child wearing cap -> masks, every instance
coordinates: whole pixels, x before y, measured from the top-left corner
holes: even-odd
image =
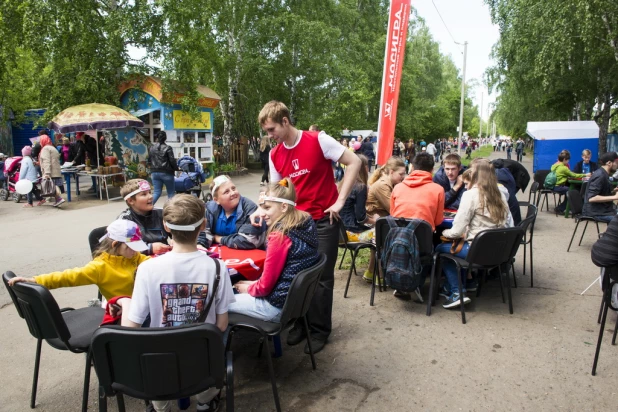
[[[260,200],[260,205],[268,230],[268,245],[263,274],[257,281],[240,281],[233,286],[240,292],[236,296],[236,303],[232,303],[229,308],[230,312],[239,313],[270,322],[277,322],[280,318],[293,278],[301,271],[315,265],[319,261],[318,246],[318,236],[315,223],[308,213],[296,209],[296,194],[295,189],[290,179],[286,178],[278,183],[271,184]]]
[[[225,264],[219,261],[218,264],[206,254],[197,249],[197,235],[205,228],[204,205],[202,201],[193,196],[185,194],[177,194],[165,204],[163,211],[164,226],[171,234],[174,240],[174,246],[172,251],[142,264],[138,269],[132,298],[119,299],[116,303],[123,309],[122,326],[133,327],[140,327],[150,313],[150,327],[166,327],[177,326],[199,322],[201,317],[206,323],[215,324],[222,332],[226,330],[228,323],[228,307],[235,299]],[[219,391],[214,387],[197,395],[197,410],[217,410]],[[155,411],[170,411],[170,401],[152,401]],[[217,283],[217,265],[220,278]]]
[[[198,244],[207,248],[214,243],[220,244],[230,248],[246,250],[259,248],[263,248],[265,236],[265,226],[258,227],[252,226],[250,217],[257,209],[257,205],[249,199],[240,195],[233,181],[227,175],[220,175],[214,179],[210,186],[210,190],[214,200],[208,202],[206,206],[206,224],[205,231],[198,237]]]
[[[94,254],[94,258],[85,267],[70,269],[60,272],[54,272],[29,278],[23,277],[16,277],[10,280],[8,284],[12,285],[17,282],[30,282],[37,283],[49,289],[97,284],[102,295],[108,300],[116,296],[132,296],[136,270],[138,266],[150,258],[139,253],[145,246],[141,238],[140,230],[134,222],[123,220],[116,220],[107,227],[107,233],[100,239],[100,243]]]
[[[20,171],[19,180],[28,180],[33,183],[33,187],[32,191],[27,194],[27,202],[24,206],[24,208],[33,208],[33,199],[35,196],[37,200],[41,200],[38,189],[34,184],[37,179],[37,171],[34,164],[33,160],[31,156],[32,152],[32,146],[25,146],[22,150],[22,154],[23,158],[20,167]]]
[[[150,184],[146,180],[140,179],[131,179],[122,187],[120,192],[126,203],[128,208],[118,216],[118,218],[135,222],[140,229],[146,248],[140,252],[147,255],[156,255],[168,252],[172,248],[168,244],[169,234],[163,229],[163,213],[162,209],[154,209],[153,197]]]

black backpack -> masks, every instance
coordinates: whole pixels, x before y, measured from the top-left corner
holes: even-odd
[[[413,292],[423,284],[425,279],[423,273],[419,250],[418,242],[415,234],[415,230],[421,221],[417,219],[411,220],[407,226],[400,227],[394,218],[388,215],[387,219],[390,229],[386,237],[380,261],[387,285],[392,288],[402,292]]]

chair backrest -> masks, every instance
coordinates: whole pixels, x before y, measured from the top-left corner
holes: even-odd
[[[212,387],[222,388],[224,373],[224,347],[222,334],[215,325],[202,323],[168,328],[128,328],[117,326],[108,326],[100,328],[93,334],[91,346],[95,367],[99,382],[108,397],[118,392],[140,399],[157,400],[171,400],[191,396]]]
[[[430,224],[421,220],[418,225],[415,231],[419,248],[419,253],[421,257],[433,255],[433,231]],[[384,246],[390,227],[385,217],[381,217],[376,221],[375,228],[375,236],[376,240],[377,256],[381,256],[382,250]],[[395,218],[397,225],[402,227],[407,225],[412,219],[400,218]]]
[[[94,229],[89,233],[88,240],[89,244],[91,253],[94,257],[94,252],[98,246],[99,242],[99,239],[105,235],[107,227],[106,226],[102,226]]]
[[[285,326],[296,319],[303,317],[307,312],[323,271],[326,261],[326,254],[321,254],[317,264],[298,273],[294,278],[291,283],[287,297],[281,313],[280,323]]]
[[[572,189],[567,192],[567,198],[570,205],[571,211],[574,216],[582,213],[583,207],[583,201],[580,192],[577,190]]]
[[[342,221],[343,220],[339,220],[337,224],[338,224],[339,232],[339,242],[340,246],[342,244],[346,246],[347,247],[348,242],[347,233],[345,227],[345,226]]]
[[[534,182],[540,183],[539,184],[541,189],[542,188],[544,184],[545,180],[547,176],[551,171],[552,170],[537,170],[534,175]]]
[[[533,183],[530,188],[529,195],[528,203],[530,204],[535,203],[536,197],[540,188],[540,183],[538,182],[533,182]]]
[[[497,266],[509,261],[516,254],[524,234],[524,229],[519,226],[514,227],[490,229],[482,231],[476,235],[471,245],[466,258],[467,262],[486,266]]]
[[[68,344],[71,335],[62,315],[59,306],[49,291],[43,286],[37,284],[26,282],[20,282],[16,283],[12,286],[8,286],[8,280],[16,276],[13,272],[8,271],[3,274],[3,281],[11,297],[19,315],[26,320],[29,330],[32,336],[38,339],[60,339],[70,348]]]

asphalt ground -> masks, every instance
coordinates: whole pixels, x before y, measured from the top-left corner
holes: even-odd
[[[595,228],[589,227],[581,245],[566,251],[575,222],[545,211],[539,213],[534,234],[534,288],[530,288],[529,272],[522,276],[523,249],[519,251],[515,268],[519,287],[513,290],[514,315],[502,301],[497,280],[488,283],[481,296],[466,307],[467,325],[461,323],[459,311],[435,307],[430,317],[425,316],[425,305],[414,301],[399,301],[389,292],[377,293],[374,307],[369,306],[370,286],[357,277],[352,279],[348,298],[343,298],[347,270],[336,271],[332,333],[325,349],[317,355],[317,371],[312,371],[309,357],[303,353],[303,345],[290,347],[283,343],[283,356],[274,361],[282,408],[295,411],[365,411],[452,410],[615,411],[618,397],[618,347],[610,345],[616,315],[609,315],[596,378],[590,375],[599,326],[596,322],[601,296],[597,285],[580,295],[600,273],[590,260],[590,249],[596,237]],[[85,197],[56,209],[48,205],[26,210],[12,202],[0,202],[0,226],[3,238],[0,254],[1,271],[11,270],[20,275],[32,275],[84,265],[90,258],[87,236],[91,229],[111,222],[125,207],[123,202],[105,202]],[[0,411],[28,411],[36,342],[8,298],[5,288],[0,285]],[[43,343],[36,411],[79,411],[81,403],[84,356],[56,350]],[[235,403],[238,411],[272,411],[274,407],[265,358],[257,358],[257,341],[254,335],[244,334],[235,339]],[[95,286],[53,290],[60,307],[82,307],[97,294]],[[235,179],[242,194],[256,200],[261,171]],[[93,371],[90,383],[89,410],[98,409],[96,375]],[[127,410],[137,411],[145,409],[141,401],[126,398]],[[109,410],[116,410],[114,399],[109,401]],[[524,163],[531,171],[531,160],[526,156]],[[507,156],[503,151],[491,157]],[[528,192],[519,195],[527,201]]]

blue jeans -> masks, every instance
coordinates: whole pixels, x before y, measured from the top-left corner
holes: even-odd
[[[164,183],[168,195],[168,199],[171,199],[175,193],[175,189],[174,176],[175,175],[161,172],[152,172],[151,177],[153,184],[154,188],[153,199],[153,204],[154,206],[161,195],[163,185]]]
[[[608,223],[617,215],[602,215],[600,216],[594,216],[594,218],[600,221]]]
[[[455,263],[449,260],[442,260],[441,262],[442,270],[446,278],[446,288],[452,293],[459,293],[458,275],[462,279],[463,291],[465,294],[466,276],[466,271],[462,271],[458,274],[457,267]],[[451,243],[442,243],[435,248],[436,252],[450,254]],[[461,251],[454,256],[464,258],[467,256],[469,248],[469,243],[465,242]]]
[[[569,186],[555,186],[553,190],[553,192],[557,193],[561,195],[564,195],[564,199],[562,203],[556,207],[559,211],[563,211],[566,209],[567,199],[566,195],[569,190]]]
[[[256,298],[247,293],[240,293],[235,295],[236,302],[230,304],[228,310],[232,312],[241,314],[269,322],[278,322],[280,318],[282,310],[271,305],[266,299],[260,298]]]

